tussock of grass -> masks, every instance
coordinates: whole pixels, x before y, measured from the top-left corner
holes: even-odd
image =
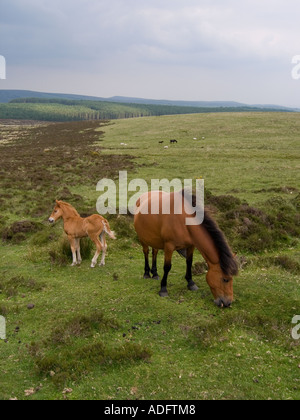
[[[242,203],[237,199],[232,196],[214,196],[210,193],[206,202],[215,208],[216,216],[228,239],[235,251],[239,253],[244,251],[254,253],[259,253],[267,250],[271,250],[281,248],[283,243],[288,244],[292,237],[297,238],[300,236],[300,218],[294,200],[290,200],[279,197],[270,198],[264,205],[262,210],[251,206],[247,202]]]
[[[33,358],[39,375],[50,377],[54,384],[60,387],[71,381],[76,382],[86,375],[98,366],[108,367],[116,363],[120,363],[146,361],[151,358],[151,353],[146,347],[139,344],[127,342],[123,344],[116,344],[112,341],[109,342],[97,339],[91,340],[93,334],[105,331],[108,329],[118,330],[118,325],[116,321],[106,318],[104,314],[100,311],[95,311],[91,315],[74,317],[63,326],[55,329],[51,333],[49,339],[44,342],[44,344],[32,343],[29,348],[29,352]],[[76,339],[91,338],[89,344],[82,344],[76,348]]]
[[[207,262],[197,262],[193,265],[192,270],[193,277],[194,276],[199,276],[204,274],[208,271],[208,267],[206,263]]]
[[[134,241],[132,242],[138,241],[137,235],[134,228],[132,216],[124,215],[119,215],[113,220],[114,227],[115,233],[116,231],[117,238],[121,238],[125,240],[126,241]]]
[[[260,258],[259,262],[258,263],[263,266],[266,267],[270,267],[272,266],[281,268],[293,274],[300,274],[300,263],[292,258],[286,255],[278,255],[280,256],[270,257],[266,257]]]
[[[74,338],[80,338],[78,337],[86,338],[92,336],[94,332],[104,331],[110,328],[117,329],[118,325],[116,321],[109,319],[107,319],[101,311],[95,311],[89,316],[78,316],[73,318],[63,326],[57,328],[53,330],[50,336],[49,341],[50,343],[55,345],[60,344],[65,344],[69,342]]]
[[[69,241],[65,234],[60,239],[56,241],[51,244],[48,250],[49,257],[52,264],[61,266],[65,266],[71,263],[72,259],[72,254]],[[82,238],[80,242],[81,250],[81,255],[83,260],[91,258],[92,253],[94,248],[92,241],[88,238]]]
[[[39,292],[43,290],[46,286],[45,282],[38,281],[32,278],[26,278],[22,276],[18,276],[10,279],[0,279],[0,289],[2,293],[6,294],[7,297],[11,297],[16,296],[21,292]]]
[[[78,350],[72,351],[68,348],[64,348],[60,351],[56,351],[51,353],[35,354],[34,358],[38,373],[44,376],[49,376],[54,384],[60,388],[71,382],[77,382],[97,367],[102,366],[104,369],[116,363],[124,363],[129,362],[136,363],[140,361],[148,361],[151,357],[151,352],[141,345],[137,344],[127,343],[121,346],[112,347],[102,341],[98,341],[94,343],[81,346]]]
[[[6,306],[1,304],[0,307],[0,316],[5,316],[7,315],[9,311],[7,307]]]
[[[240,311],[239,313],[227,313],[218,320],[207,321],[199,325],[194,328],[193,335],[197,343],[200,347],[209,348],[232,339],[232,335],[233,331],[239,331],[241,335],[252,337],[252,339],[259,340],[270,343],[275,346],[282,346],[288,350],[293,342],[290,335],[290,325],[286,325],[283,321],[277,321],[276,319],[265,316],[255,314],[253,315],[244,311]]]
[[[33,221],[26,220],[22,221],[15,222],[7,228],[3,229],[2,234],[2,242],[11,242],[15,244],[25,241],[27,239],[27,235],[30,234],[35,233],[44,229],[44,226],[40,223]]]

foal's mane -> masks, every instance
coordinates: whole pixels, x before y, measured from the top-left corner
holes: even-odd
[[[72,214],[73,216],[77,216],[80,217],[79,213],[77,211],[73,206],[68,203],[61,201],[59,201],[60,208],[61,207],[62,207],[66,208],[68,212]]]
[[[204,208],[204,220],[201,226],[208,232],[211,238],[215,245],[219,255],[220,261],[220,266],[224,274],[230,276],[234,276],[238,274],[238,265],[236,260],[225,237],[225,236],[211,216],[207,208]],[[192,201],[193,207],[196,207],[196,196],[192,194]],[[187,191],[183,190],[182,193],[183,197],[187,198]]]

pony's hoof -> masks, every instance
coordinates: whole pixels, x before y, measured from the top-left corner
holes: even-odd
[[[191,291],[197,291],[199,290],[198,286],[194,283],[192,283],[188,285],[188,289]]]
[[[160,279],[159,275],[155,275],[157,276],[153,276],[152,279],[155,280],[160,280]]]
[[[77,263],[73,263],[72,262],[71,267],[76,267],[77,265]]]
[[[99,267],[104,267],[105,265],[105,263],[101,263],[100,262]]]
[[[145,274],[143,278],[145,279],[149,279],[152,277],[150,275],[146,274]]]
[[[168,292],[166,291],[162,291],[162,289],[159,293],[159,296],[165,298],[163,297],[168,297]]]
[[[90,267],[90,268],[94,269],[95,267],[96,266],[92,264]]]

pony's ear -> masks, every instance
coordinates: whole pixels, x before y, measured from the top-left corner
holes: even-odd
[[[56,203],[58,207],[60,206],[60,202],[57,200],[56,199]]]

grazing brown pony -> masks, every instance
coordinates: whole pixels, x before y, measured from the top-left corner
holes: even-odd
[[[209,269],[206,277],[216,303],[220,307],[229,307],[233,301],[233,276],[238,275],[238,266],[234,256],[222,232],[206,210],[202,224],[187,226],[186,218],[192,216],[186,213],[183,205],[181,215],[174,211],[174,202],[178,202],[178,195],[175,201],[175,194],[181,194],[182,205],[185,199],[185,191],[168,194],[163,192],[152,192],[144,194],[137,202],[137,208],[135,216],[135,228],[142,245],[145,257],[145,278],[150,278],[150,271],[153,277],[158,279],[156,260],[158,250],[164,250],[165,255],[164,274],[161,284],[160,297],[168,296],[167,285],[167,280],[171,267],[172,256],[175,250],[185,256],[187,264],[186,278],[189,290],[199,290],[192,278],[193,250],[198,249],[208,264]],[[166,199],[170,200],[171,214],[163,214],[162,203]],[[149,247],[153,247],[153,257],[152,270],[149,265]],[[151,208],[159,208],[158,214],[151,214]],[[193,197],[193,206],[195,206],[195,197]]]
[[[99,256],[102,250],[103,252],[100,266],[104,266],[107,247],[105,235],[106,233],[112,239],[116,239],[114,232],[111,231],[108,221],[100,215],[95,214],[86,218],[82,218],[73,206],[62,201],[56,201],[56,205],[48,221],[52,224],[61,218],[63,219],[65,232],[68,236],[73,256],[73,260],[72,267],[82,263],[80,251],[80,239],[84,237],[90,237],[96,246],[96,252],[92,260],[91,268],[95,268]]]

